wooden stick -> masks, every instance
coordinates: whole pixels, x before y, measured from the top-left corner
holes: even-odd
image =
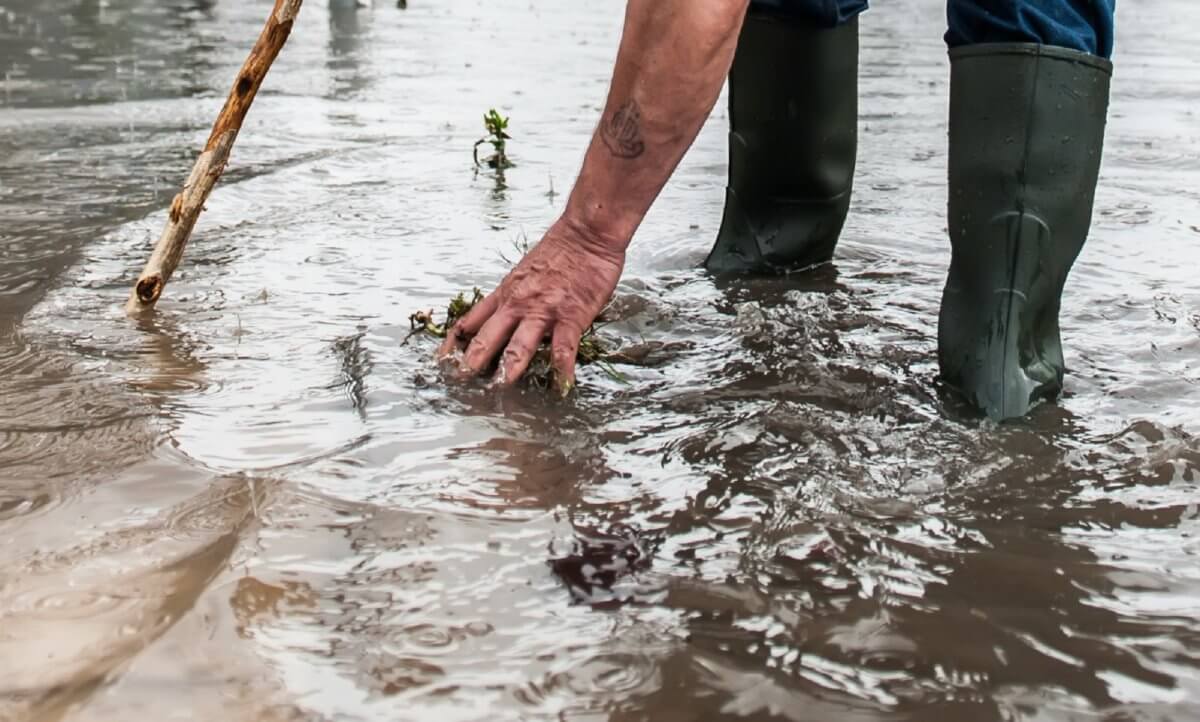
[[[286,42],[303,0],[275,0],[271,15],[240,71],[203,150],[197,159],[180,193],[173,198],[165,227],[126,304],[126,312],[133,314],[153,306],[179,263],[188,240],[204,204],[224,169],[237,136],[249,108],[271,65]]]

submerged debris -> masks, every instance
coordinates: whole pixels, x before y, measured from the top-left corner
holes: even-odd
[[[594,528],[576,527],[574,536],[563,549],[552,544],[548,563],[555,575],[563,581],[575,602],[602,607],[617,605],[634,595],[636,589],[625,584],[622,590],[622,582],[627,582],[639,572],[648,568],[661,540],[629,525],[617,524],[606,531]]]

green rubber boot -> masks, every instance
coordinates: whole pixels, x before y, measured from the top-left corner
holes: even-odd
[[[833,29],[824,29],[753,12],[745,19],[730,74],[729,178],[723,219],[714,247],[704,265],[716,274],[781,273],[830,261],[849,206],[856,153],[857,107],[858,20]]]
[[[1112,66],[1109,61],[1077,51],[1030,44],[986,44],[951,50],[948,228],[953,253],[939,318],[939,362],[943,379],[996,421],[1022,416],[1040,399],[1053,399],[1061,390],[1065,370],[1058,318],[1063,284],[1088,234],[1101,156]]]

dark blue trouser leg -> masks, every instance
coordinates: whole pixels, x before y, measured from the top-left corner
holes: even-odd
[[[1003,42],[1029,42],[1068,48],[1107,58],[1111,57],[1113,47],[1115,0],[947,0],[948,31],[945,40],[951,48],[964,45]],[[751,10],[801,18],[821,27],[835,27],[845,23],[867,9],[869,0],[751,0]]]
[[[869,0],[751,0],[750,12],[762,12],[803,19],[818,27],[833,28],[844,24],[854,18],[867,9]]]
[[[945,37],[948,47],[988,43],[1034,43],[1066,48],[1110,59],[1113,48],[1115,0],[947,0],[948,31]]]

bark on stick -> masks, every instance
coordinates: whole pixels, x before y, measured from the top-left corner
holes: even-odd
[[[224,169],[240,128],[254,98],[270,67],[288,38],[302,0],[275,0],[271,15],[240,71],[203,150],[197,159],[181,191],[173,198],[165,227],[126,304],[126,311],[133,314],[153,306],[179,263],[188,240],[204,204]]]

